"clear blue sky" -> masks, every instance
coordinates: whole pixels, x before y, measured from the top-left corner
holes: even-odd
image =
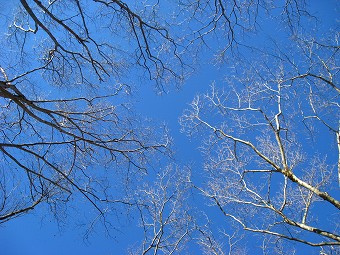
[[[28,214],[0,225],[0,255],[61,255],[81,254],[86,255],[104,255],[127,254],[127,249],[131,244],[140,242],[142,237],[140,230],[136,229],[136,217],[132,217],[131,221],[124,220],[118,223],[119,231],[113,231],[111,238],[107,237],[105,231],[102,227],[97,227],[88,240],[83,240],[84,228],[75,226],[75,223],[80,215],[70,211],[66,222],[71,223],[59,227],[53,219],[46,213],[46,209],[42,206]],[[179,90],[171,88],[168,94],[157,95],[151,84],[139,84],[133,98],[137,113],[151,118],[157,124],[165,123],[169,128],[174,140],[174,146],[178,165],[192,164],[194,178],[200,178],[200,172],[202,168],[202,158],[197,148],[200,143],[199,139],[193,141],[180,131],[178,120],[184,110],[196,94],[207,91],[213,80],[222,85],[225,75],[226,65],[212,65],[213,57],[207,50],[202,57],[202,61],[190,78],[188,78]],[[314,13],[321,17],[322,25],[326,28],[332,26],[339,30],[339,27],[335,21],[340,14],[335,8],[337,1],[325,0],[312,0],[311,4]],[[261,22],[261,26],[267,32],[259,34],[256,40],[252,40],[260,45],[267,42],[269,36],[279,38],[277,30],[273,28],[273,23]],[[224,224],[217,209],[212,208],[207,211],[218,224]],[[314,254],[310,247],[306,247],[305,250],[300,250],[298,254]],[[6,11],[10,12],[10,6],[7,1],[0,1]],[[77,205],[85,211],[93,210],[90,205]],[[248,242],[249,249],[253,249],[254,243]],[[202,254],[194,250],[189,254]],[[131,82],[138,83],[135,79]],[[12,1],[13,5],[18,1]],[[286,40],[283,35],[282,40]]]

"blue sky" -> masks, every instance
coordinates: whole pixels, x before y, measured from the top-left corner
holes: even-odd
[[[136,228],[138,216],[133,214],[129,220],[122,216],[121,221],[113,220],[114,224],[119,230],[109,232],[113,235],[109,238],[103,227],[99,225],[90,235],[88,239],[84,240],[84,227],[77,226],[78,220],[82,218],[82,213],[94,212],[92,207],[79,198],[79,202],[73,203],[77,210],[69,209],[65,220],[66,224],[59,226],[47,211],[46,206],[40,206],[30,213],[0,225],[0,255],[33,255],[47,254],[51,255],[64,254],[93,254],[97,255],[126,254],[129,247],[133,244],[139,244],[142,239],[142,233],[140,228]],[[155,92],[153,85],[144,80],[139,84],[140,80],[131,78],[131,83],[138,84],[134,87],[133,96],[129,99],[134,105],[135,112],[143,117],[151,118],[151,123],[157,127],[164,124],[168,127],[173,138],[173,148],[176,153],[175,158],[176,164],[183,166],[187,165],[191,166],[193,179],[200,183],[203,175],[203,158],[198,148],[201,144],[202,137],[189,137],[180,130],[179,118],[196,95],[209,91],[210,85],[214,82],[219,86],[224,86],[224,81],[230,70],[230,58],[226,64],[216,62],[213,51],[207,50],[202,50],[201,60],[194,71],[178,89],[171,85],[166,93],[159,95]],[[338,19],[340,10],[334,7],[339,5],[336,0],[310,1],[312,12],[322,20],[318,22],[321,27],[320,31],[332,27],[339,33]],[[289,43],[286,35],[280,36],[284,29],[278,24],[273,24],[273,20],[260,21],[261,30],[244,41],[254,43],[256,47],[262,47],[269,43],[270,36],[279,40],[279,44],[285,45]],[[193,200],[196,205],[201,203],[214,224],[213,230],[217,231],[221,225],[226,224],[217,208],[210,208],[204,205],[209,202],[195,193]],[[245,241],[249,254],[260,254],[258,243],[252,242],[253,235]],[[298,254],[320,254],[316,250],[306,246],[299,246]],[[219,48],[220,39],[209,38],[212,48]],[[327,132],[321,134],[318,138],[325,141],[333,140]],[[188,254],[202,254],[194,245]],[[0,1],[5,7],[5,12],[10,12],[11,5],[4,4],[6,1]],[[337,157],[332,151],[328,159],[332,161]],[[321,153],[328,149],[327,144],[319,149]],[[241,54],[247,54],[250,52],[239,47]],[[124,208],[119,214],[125,214]],[[224,226],[230,230],[231,226]],[[13,6],[17,2],[13,1]]]

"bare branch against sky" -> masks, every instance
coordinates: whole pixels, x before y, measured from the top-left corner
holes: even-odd
[[[270,0],[149,0],[143,1],[99,0],[18,0],[1,2],[0,104],[0,238],[5,254],[22,254],[24,246],[14,246],[12,242],[25,242],[38,235],[29,225],[42,225],[40,231],[50,232],[56,224],[61,234],[71,232],[89,242],[95,239],[103,254],[340,254],[339,205],[340,169],[339,5],[338,1]],[[75,246],[69,239],[57,254],[81,254],[82,241]],[[53,242],[40,242],[41,254],[47,254],[52,250]],[[106,242],[115,244],[107,246],[103,237],[115,237]],[[96,254],[89,245],[85,250],[90,254]],[[19,241],[20,232],[26,237]]]

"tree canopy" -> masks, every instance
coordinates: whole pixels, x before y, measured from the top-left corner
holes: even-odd
[[[339,212],[340,208],[340,134],[339,37],[338,24],[339,4],[334,1],[319,2],[298,0],[202,0],[151,1],[79,0],[22,0],[9,2],[1,11],[0,96],[1,132],[0,155],[0,225],[5,227],[18,216],[23,219],[35,209],[38,218],[45,210],[60,225],[70,225],[66,216],[85,215],[78,218],[85,226],[85,238],[91,239],[91,233],[103,228],[109,235],[125,228],[114,222],[127,220],[137,234],[131,237],[135,241],[124,251],[131,254],[247,254],[252,250],[266,254],[291,254],[302,252],[314,252],[320,254],[340,254]],[[179,125],[168,122],[167,116],[158,116],[165,124],[149,118],[139,102],[173,93],[180,96],[189,85],[196,95],[184,98],[188,104],[179,118]],[[181,148],[194,155],[194,162],[180,159]],[[202,70],[210,70],[211,77],[202,77]],[[182,139],[190,139],[193,143],[184,145]],[[186,138],[173,128],[181,129]]]

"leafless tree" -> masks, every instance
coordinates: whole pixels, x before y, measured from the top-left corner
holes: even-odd
[[[121,1],[34,1],[20,0],[10,13],[2,13],[4,27],[8,27],[8,31],[3,31],[1,60],[0,97],[1,117],[0,170],[1,174],[0,219],[1,223],[29,211],[42,202],[47,202],[54,209],[56,204],[64,204],[71,200],[74,192],[81,193],[103,216],[106,206],[99,205],[103,202],[117,201],[108,191],[109,185],[104,181],[96,180],[106,176],[93,173],[92,168],[112,168],[123,172],[118,183],[132,172],[145,173],[145,165],[152,161],[152,154],[157,151],[164,154],[167,150],[169,139],[163,130],[156,131],[132,113],[128,100],[123,96],[129,93],[130,87],[124,84],[124,71],[137,65],[141,66],[143,71],[136,69],[136,75],[146,71],[148,78],[156,80],[158,85],[169,76],[180,78],[180,74],[169,64],[181,60],[177,54],[177,44],[169,35],[167,30],[157,23],[155,9],[158,5],[132,7]]]
[[[338,153],[338,179],[340,175],[340,154],[338,60],[339,46],[310,39],[295,39],[304,61],[298,60],[281,49],[271,55],[267,54],[264,59],[276,56],[268,61],[237,66],[235,76],[228,80],[228,90],[224,91],[213,86],[211,92],[195,99],[190,110],[183,115],[182,123],[188,132],[210,130],[203,152],[207,159],[205,168],[209,174],[209,183],[204,187],[192,183],[187,173],[169,168],[157,175],[153,184],[152,173],[144,184],[126,194],[120,188],[134,182],[139,184],[154,155],[169,154],[169,137],[165,129],[156,129],[134,114],[126,97],[133,87],[128,81],[135,81],[142,77],[155,81],[161,91],[165,82],[182,80],[186,73],[186,53],[193,53],[195,59],[198,55],[197,41],[206,46],[216,45],[215,38],[219,41],[218,55],[222,57],[243,44],[244,36],[260,27],[260,18],[275,16],[278,9],[295,37],[300,24],[300,19],[311,16],[305,9],[304,1],[181,0],[169,4],[176,12],[173,21],[160,1],[135,2],[115,0],[30,0],[20,0],[10,13],[0,12],[2,18],[0,64],[0,124],[1,128],[0,157],[0,224],[28,212],[41,203],[47,204],[56,216],[60,215],[60,209],[79,195],[93,206],[98,214],[90,224],[90,229],[99,221],[106,221],[105,215],[117,204],[137,208],[144,233],[143,244],[136,249],[139,254],[179,254],[194,242],[207,254],[236,254],[245,253],[236,244],[240,239],[235,233],[223,232],[224,243],[190,210],[187,199],[188,191],[193,185],[214,203],[226,217],[236,221],[243,229],[270,235],[265,245],[287,239],[322,248],[322,252],[336,250],[340,242],[336,224],[329,230],[327,221],[336,221],[340,204],[336,196],[334,150]],[[320,143],[317,132],[329,132],[336,140],[329,155],[314,145]],[[330,209],[326,216],[316,214],[321,205]]]
[[[137,205],[139,218],[139,225],[142,230],[143,240],[141,245],[132,245],[129,249],[130,254],[191,254],[193,250],[202,252],[202,254],[216,254],[220,255],[229,254],[246,254],[240,238],[234,231],[230,234],[223,232],[218,233],[218,237],[213,233],[212,228],[200,205],[191,205],[193,187],[190,178],[191,171],[187,167],[181,168],[171,165],[157,174],[156,179],[149,184],[144,183],[139,186],[131,198],[130,203]]]
[[[133,201],[138,205],[139,222],[143,232],[143,241],[141,247],[131,247],[131,254],[181,254],[185,249],[190,237],[195,229],[195,223],[190,211],[187,199],[189,194],[190,185],[188,181],[191,173],[185,169],[181,170],[174,166],[168,166],[165,170],[157,174],[156,181],[149,184],[144,184],[137,188]]]
[[[195,45],[195,49],[200,50],[196,43],[203,45],[203,49],[209,48],[217,56],[219,60],[227,61],[233,53],[233,58],[239,54],[238,46],[253,47],[248,42],[247,38],[253,38],[252,36],[263,27],[263,21],[277,20],[279,16],[283,26],[288,28],[292,34],[296,34],[301,28],[302,24],[301,20],[307,17],[310,18],[313,16],[309,13],[305,0],[299,0],[295,1],[290,0],[274,1],[260,0],[254,1],[232,0],[179,0],[179,6],[181,11],[177,14],[179,20],[183,15],[185,18],[183,22],[187,25],[190,30],[188,40],[188,45]]]
[[[204,196],[208,197],[227,219],[238,223],[242,229],[267,236],[265,247],[269,249],[275,247],[270,245],[287,240],[320,247],[324,252],[328,250],[339,251],[340,239],[338,219],[340,210],[338,172],[338,146],[340,110],[339,105],[339,68],[338,57],[339,47],[336,42],[319,42],[314,39],[299,39],[293,43],[298,52],[280,46],[275,54],[261,55],[261,60],[257,62],[251,61],[235,68],[235,74],[227,76],[227,87],[213,84],[209,93],[195,97],[189,110],[185,111],[181,119],[183,129],[191,135],[197,132],[206,136],[202,151],[205,159],[204,168],[207,174],[206,186],[197,186]]]

